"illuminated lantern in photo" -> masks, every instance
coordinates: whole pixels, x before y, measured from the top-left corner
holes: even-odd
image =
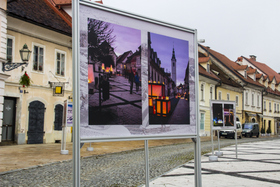
[[[169,98],[165,98],[167,99],[156,99],[156,109],[157,109],[156,113],[159,117],[160,116],[166,117],[169,113],[171,109],[171,100],[170,102]]]
[[[105,66],[103,62],[102,64],[102,70],[104,71],[105,70]]]

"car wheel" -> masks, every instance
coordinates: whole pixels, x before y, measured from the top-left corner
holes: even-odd
[[[242,135],[241,136],[240,134],[239,139],[242,139]]]
[[[259,133],[255,136],[258,138],[259,137]]]
[[[253,135],[253,133],[250,133],[250,137],[254,136]]]

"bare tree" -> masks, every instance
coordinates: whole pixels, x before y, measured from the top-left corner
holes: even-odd
[[[110,23],[105,22],[98,20],[92,19],[88,19],[88,53],[92,60],[96,62],[97,61],[102,61],[102,59],[106,56],[108,56],[110,51],[108,50],[108,46],[111,46],[115,40],[116,36],[114,35],[113,34],[113,28],[112,28]],[[104,45],[105,42],[108,45]]]

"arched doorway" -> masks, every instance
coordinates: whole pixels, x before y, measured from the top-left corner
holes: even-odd
[[[28,109],[29,107],[29,118],[28,131],[27,133],[28,139],[27,143],[30,144],[38,144],[43,143],[44,131],[44,120],[45,106],[42,102],[38,101],[34,101],[30,103]]]
[[[63,114],[63,106],[61,104],[57,104],[55,107],[55,117],[54,126],[54,130],[62,130]]]
[[[254,118],[251,119],[253,124],[254,123],[256,122],[256,119]]]

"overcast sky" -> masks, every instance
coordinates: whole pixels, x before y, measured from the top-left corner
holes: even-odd
[[[277,72],[280,72],[280,62],[279,58],[280,52],[280,36],[280,0],[171,0],[103,0],[103,4],[112,7],[151,18],[186,27],[193,28],[198,30],[198,39],[205,39],[206,42],[202,45],[208,46],[212,49],[223,54],[234,62],[240,55],[247,57],[251,55],[257,56],[257,61],[265,63]]]

